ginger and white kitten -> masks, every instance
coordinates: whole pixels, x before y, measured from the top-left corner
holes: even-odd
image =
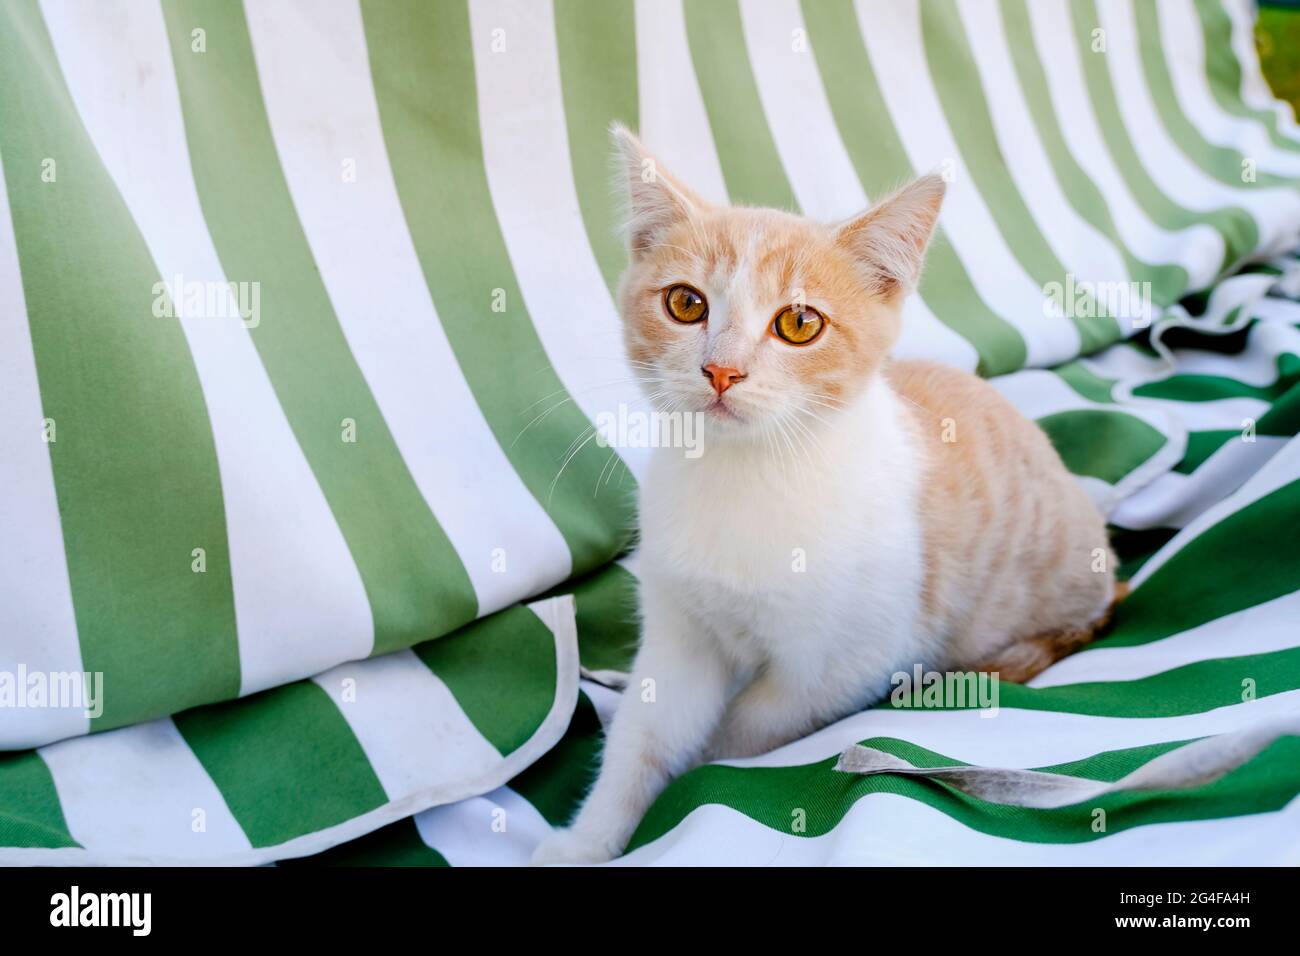
[[[922,177],[846,224],[828,226],[777,210],[710,205],[657,164],[632,133],[614,128],[632,197],[628,229],[631,260],[619,293],[628,354],[659,409],[703,413],[704,453],[693,459],[672,448],[657,450],[640,489],[640,567],[643,638],[630,681],[609,730],[599,778],[571,828],[555,833],[536,850],[535,862],[597,862],[619,855],[649,805],[672,778],[704,760],[760,754],[883,699],[896,671],[980,668],[1022,681],[1088,640],[1107,615],[1117,592],[1103,519],[1038,428],[977,376],[936,364],[888,359],[899,333],[901,303],[915,287],[946,187],[939,176]]]

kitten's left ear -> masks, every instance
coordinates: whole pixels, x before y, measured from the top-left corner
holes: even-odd
[[[872,290],[885,297],[908,293],[915,288],[946,190],[946,183],[940,174],[932,173],[915,180],[857,217],[838,227],[834,240],[854,257]]]

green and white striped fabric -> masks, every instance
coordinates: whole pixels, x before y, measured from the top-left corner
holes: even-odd
[[[378,658],[339,666],[314,677],[245,698],[91,736],[66,740],[31,751],[0,755],[0,864],[257,864],[323,850],[433,806],[469,798],[498,787],[555,746],[570,723],[578,693],[578,661],[573,599],[558,597],[500,612],[449,636]]]
[[[841,218],[916,172],[939,167],[952,185],[921,292],[909,302],[901,351],[978,370],[1041,424],[1111,521],[1142,582],[1106,643],[1051,671],[1068,679],[1005,695],[1002,733],[965,734],[966,714],[866,713],[746,768],[706,767],[676,784],[646,817],[630,860],[767,860],[775,840],[797,859],[942,859],[1004,843],[1126,859],[1157,821],[1197,827],[1197,841],[1295,851],[1269,829],[1297,790],[1293,742],[1281,741],[1220,783],[1171,798],[1108,797],[1113,835],[1073,831],[1074,812],[991,809],[929,781],[836,776],[835,748],[886,734],[912,763],[968,761],[1116,776],[1176,741],[1222,732],[1290,702],[1294,649],[1277,623],[1299,574],[1277,541],[1290,524],[1298,368],[1295,246],[1300,233],[1300,128],[1261,80],[1246,0],[245,0],[10,0],[0,7],[0,404],[11,427],[0,429],[0,749],[0,860],[261,862],[331,850],[322,860],[512,862],[573,808],[595,756],[599,718],[612,692],[589,682],[564,738],[580,671],[609,682],[635,642],[634,558],[622,566],[645,449],[600,449],[591,439],[597,414],[640,401],[623,355],[612,290],[623,265],[605,130],[619,119],[706,196]],[[103,675],[102,709],[6,704],[4,675]],[[1049,288],[1149,287],[1152,309],[1137,306],[1052,312]],[[576,652],[562,602],[521,605],[545,593],[576,595]],[[794,794],[807,812],[806,839],[788,839]],[[1238,701],[1248,676],[1260,700]]]
[[[995,719],[971,710],[898,711],[884,704],[758,760],[701,768],[676,783],[650,812],[626,861],[680,863],[944,862],[949,863],[1300,862],[1300,739],[1281,739],[1221,780],[1183,791],[1112,795],[1095,802],[1050,810],[1009,807],[913,778],[851,778],[832,769],[842,750],[861,741],[916,763],[1036,768],[1110,781],[1189,741],[1254,727],[1300,710],[1300,555],[1277,548],[1279,531],[1300,521],[1300,446],[1294,409],[1300,388],[1300,303],[1245,294],[1244,287],[1263,291],[1255,274],[1225,280],[1225,294],[1237,285],[1244,317],[1216,324],[1212,315],[1172,317],[1150,336],[1160,350],[1119,344],[1087,361],[1052,373],[1078,390],[1075,408],[1093,410],[1075,430],[1051,433],[1067,457],[1095,471],[1093,457],[1071,457],[1070,444],[1112,449],[1114,483],[1078,471],[1080,480],[1107,498],[1174,446],[1183,457],[1112,507],[1112,519],[1145,498],[1144,513],[1188,517],[1163,525],[1114,528],[1135,586],[1107,639],[1056,665],[1026,688],[1003,687]],[[454,636],[232,703],[12,756],[0,763],[0,860],[249,862],[301,856],[316,865],[506,865],[526,862],[537,842],[574,810],[597,764],[600,735],[618,692],[579,676],[579,669],[607,681],[627,667],[635,637],[635,561],[566,585],[575,599],[553,598],[536,607],[553,627],[556,670],[540,666],[550,638],[525,609],[502,612]],[[1249,408],[1256,426],[1222,436],[1214,452],[1191,449],[1186,439],[1208,415],[1239,414],[1220,397],[1249,389],[1268,396]],[[1013,400],[1042,373],[1027,370],[994,380]],[[1176,397],[1111,399],[1137,393],[1151,380],[1182,390]],[[1160,433],[1127,409],[1161,401]],[[504,759],[477,742],[481,766],[469,758],[462,739],[488,739]],[[444,717],[479,731],[437,729]],[[1150,558],[1144,551],[1153,532],[1164,545]],[[196,808],[213,824],[191,831]],[[1249,468],[1214,463],[1245,455]],[[1099,371],[1125,368],[1108,382]]]

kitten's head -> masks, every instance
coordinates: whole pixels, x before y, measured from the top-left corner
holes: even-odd
[[[825,419],[858,396],[876,374],[899,334],[901,302],[915,286],[945,190],[941,176],[922,177],[848,222],[829,226],[778,210],[719,206],[706,202],[659,164],[632,133],[616,125],[613,136],[629,189],[627,228],[630,262],[619,292],[627,350],[634,367],[657,409],[705,413],[713,431],[738,436],[758,434],[795,416]]]

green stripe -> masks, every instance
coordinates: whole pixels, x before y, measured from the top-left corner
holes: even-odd
[[[1151,458],[1167,441],[1165,435],[1141,419],[1121,411],[1110,411],[1095,409],[1076,409],[1052,414],[1037,420],[1038,425],[1045,431],[1068,469],[1074,474],[1093,477],[1114,484]]]
[[[975,183],[1010,250],[1029,276],[1045,290],[1052,283],[1065,283],[1068,270],[1055,255],[1045,235],[1040,231],[1005,161],[977,68],[954,0],[928,0],[920,5],[922,33],[929,72],[955,142]],[[1099,315],[1086,318],[1070,318],[1080,334],[1080,350],[1089,354],[1121,337],[1120,327],[1113,317]]]
[[[344,536],[366,590],[374,621],[374,652],[379,654],[448,632],[478,613],[473,587],[456,552],[417,487],[343,334],[299,221],[277,155],[260,88],[247,26],[241,5],[203,0],[167,0],[164,6],[194,174],[204,215],[225,273],[231,281],[260,281],[263,320],[250,333],[279,401]],[[191,52],[191,31],[198,26],[207,31],[207,52]],[[344,442],[343,421],[354,420],[356,442]]]
[[[797,211],[798,203],[788,181],[763,110],[746,47],[739,7],[736,0],[686,0],[684,7],[688,44],[726,185],[733,202]]]
[[[1243,154],[1237,150],[1209,143],[1186,115],[1172,82],[1161,36],[1160,15],[1157,4],[1137,2],[1132,4],[1143,72],[1164,127],[1181,152],[1212,177],[1229,186],[1244,190],[1273,187],[1296,188],[1295,180],[1257,170],[1254,183],[1243,182]]]
[[[1259,698],[1300,689],[1300,647],[1286,650],[1200,661],[1135,680],[1082,683],[1038,688],[1015,684],[1001,684],[999,706],[1012,708],[1124,718],[1157,718],[1189,715],[1243,703],[1247,686]],[[1117,644],[1104,640],[1092,646],[1100,651]]]
[[[632,0],[554,0],[554,15],[570,156],[578,198],[589,242],[611,294],[615,296],[619,279],[627,264],[627,251],[620,234],[622,218],[616,191],[611,186],[614,177],[608,128],[616,119],[635,131],[639,126],[639,114],[634,6]]]
[[[576,607],[576,620],[580,662],[583,667],[592,670],[629,671],[638,645],[640,629],[636,577],[619,564],[613,563],[587,577],[562,583],[541,597],[573,595]]]
[[[278,866],[351,867],[448,867],[448,862],[441,854],[423,842],[413,818],[409,817],[357,839],[334,847],[322,853],[307,857],[280,861]]]
[[[603,731],[593,704],[585,694],[580,693],[577,706],[568,730],[557,745],[533,765],[510,781],[509,787],[523,797],[553,826],[562,826],[571,819],[594,782],[599,767]]]
[[[881,94],[860,33],[851,0],[803,0],[803,13],[815,50],[822,81],[841,137],[866,193],[877,198],[915,175]],[[1027,350],[1020,332],[989,308],[978,294],[940,227],[930,249],[918,292],[937,317],[972,344],[979,356],[978,372],[988,377],[1023,367]]]
[[[1025,0],[1001,0],[1001,10],[1007,42],[1022,91],[1041,141],[1057,178],[1066,196],[1080,216],[1113,242],[1122,254],[1133,280],[1151,282],[1153,303],[1166,306],[1178,300],[1188,288],[1189,276],[1182,267],[1172,264],[1150,264],[1136,257],[1123,242],[1103,194],[1075,159],[1053,109],[1046,74],[1037,54]]]
[[[1201,23],[1205,41],[1206,69],[1209,88],[1213,97],[1220,107],[1232,115],[1256,121],[1264,128],[1274,145],[1286,150],[1300,152],[1300,143],[1282,134],[1279,128],[1279,117],[1270,110],[1252,109],[1241,98],[1242,71],[1232,46],[1232,22],[1220,3],[1215,0],[1194,0]]]
[[[41,848],[79,847],[70,833],[51,773],[37,751],[0,753],[0,847]]]
[[[605,563],[625,549],[633,519],[630,496],[621,492],[592,495],[610,455],[593,441],[577,443],[595,432],[581,411],[569,400],[530,320],[493,207],[482,149],[469,15],[464,1],[432,4],[412,0],[362,1],[362,9],[373,80],[387,149],[403,210],[435,306],[461,369],[499,443],[522,480],[555,521],[571,549],[574,573],[583,573]],[[570,443],[579,448],[556,483]],[[540,407],[553,408],[541,423],[528,427]],[[505,312],[491,311],[496,293],[504,296]],[[580,316],[574,315],[574,336],[582,335]]]
[[[1279,546],[1279,529],[1295,528],[1300,521],[1300,481],[1294,481],[1261,498],[1200,533],[1167,560],[1144,583],[1116,607],[1114,630],[1105,644],[1110,647],[1142,644],[1185,631],[1215,619],[1290,594],[1300,582],[1300,549]]]
[[[1088,400],[1099,403],[1109,404],[1114,402],[1113,389],[1118,380],[1104,378],[1091,370],[1082,361],[1076,360],[1055,367],[1052,371],[1077,393]]]
[[[1090,99],[1107,148],[1136,201],[1156,224],[1167,230],[1178,230],[1204,222],[1216,229],[1224,239],[1226,252],[1219,271],[1226,272],[1238,261],[1254,252],[1259,238],[1256,222],[1248,211],[1239,207],[1220,208],[1202,213],[1189,211],[1168,197],[1139,158],[1123,122],[1115,90],[1110,77],[1105,54],[1093,52],[1091,46],[1093,30],[1099,29],[1099,20],[1093,0],[1076,0],[1069,4],[1079,54]]]
[[[535,613],[523,606],[515,606],[477,621],[454,636],[416,646],[413,651],[451,691],[461,709],[485,738],[503,755],[511,754],[535,735],[555,702],[557,675],[556,643],[554,635]]]
[[[613,564],[597,575],[573,585],[571,590],[575,598],[580,660],[583,666],[593,670],[630,671],[639,641],[640,630],[637,579],[621,565]]]
[[[1188,433],[1186,453],[1174,470],[1181,474],[1190,475],[1225,444],[1232,439],[1242,437],[1241,430],[1232,429],[1230,430],[1214,430]]]
[[[173,720],[188,745],[216,785],[231,812],[254,847],[271,846],[351,820],[388,802],[388,798],[350,727],[327,693],[312,681],[301,681],[261,694],[176,715]]]
[[[82,126],[35,2],[16,0],[0,12],[0,141],[44,414],[56,422],[57,440],[49,445],[83,666],[105,674],[105,710],[91,725],[99,731],[239,694],[240,669],[224,507],[215,446],[198,374],[179,322],[152,316],[155,285],[160,278],[142,237]],[[206,551],[206,572],[192,571],[193,550]],[[43,161],[55,160],[56,182],[42,182]]]
[[[1293,436],[1300,432],[1300,388],[1292,388],[1279,397],[1268,411],[1260,417],[1256,424],[1256,431],[1261,434],[1280,436]]]
[[[895,774],[864,776],[833,771],[837,757],[798,767],[740,768],[709,764],[675,780],[653,805],[631,839],[629,850],[649,843],[678,826],[693,809],[706,804],[726,805],[778,832],[796,837],[817,837],[831,832],[861,796],[888,792],[918,800],[977,831],[1024,842],[1066,844],[1091,842],[1134,827],[1159,823],[1222,818],[1282,810],[1300,790],[1300,738],[1280,738],[1252,760],[1211,784],[1188,789],[1107,794],[1080,804],[1049,810],[1022,808],[980,800],[933,780]],[[1075,763],[1042,769],[1100,780],[1115,780],[1179,744],[1162,744],[1100,754]],[[908,758],[922,759],[923,748],[890,738],[872,738],[866,743]],[[1094,830],[1094,809],[1105,810],[1105,831]],[[953,762],[936,753],[925,763]],[[805,824],[801,830],[791,827],[797,817]]]
[[[1233,398],[1249,398],[1269,402],[1275,401],[1300,384],[1300,356],[1290,353],[1279,353],[1276,358],[1277,377],[1272,385],[1256,386],[1229,377],[1203,374],[1177,374],[1161,380],[1140,385],[1131,391],[1134,396],[1189,402],[1199,402]]]

